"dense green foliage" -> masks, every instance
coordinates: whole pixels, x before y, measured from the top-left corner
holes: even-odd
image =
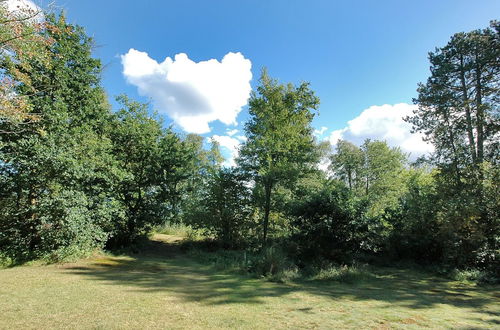
[[[278,184],[292,184],[308,166],[315,161],[314,157],[315,151],[311,124],[314,114],[311,112],[319,106],[319,100],[306,82],[297,87],[291,84],[285,85],[280,84],[269,76],[264,69],[260,79],[261,84],[252,95],[249,104],[249,111],[251,118],[245,127],[248,139],[242,147],[240,153],[239,164],[257,186],[262,186],[264,193],[261,206],[264,214],[262,224],[262,241],[265,246],[267,239],[273,191]]]
[[[13,18],[0,5],[0,15],[6,23],[0,26],[0,75],[5,83],[0,91],[0,255],[16,262],[41,257],[58,260],[104,248],[131,247],[158,226],[175,223],[188,225],[217,241],[226,249],[248,248],[252,256],[252,270],[275,275],[285,267],[306,267],[310,261],[349,264],[358,260],[403,259],[458,268],[478,267],[485,271],[498,271],[500,214],[499,125],[499,23],[493,21],[490,28],[455,35],[446,46],[430,53],[431,77],[418,87],[417,110],[407,120],[435,146],[435,154],[412,165],[398,147],[391,147],[384,141],[367,140],[360,146],[340,140],[332,154],[329,145],[315,140],[311,125],[320,101],[308,84],[281,84],[263,71],[259,84],[249,100],[249,120],[245,125],[246,139],[240,149],[236,167],[226,169],[216,141],[207,149],[203,137],[196,135],[181,136],[168,127],[145,105],[119,95],[120,109],[112,110],[100,82],[101,62],[92,57],[92,41],[81,28],[67,23],[63,15],[46,14],[43,23]],[[13,38],[13,29],[29,32],[30,38]],[[327,157],[331,162],[328,171],[319,170],[319,163]]]
[[[34,61],[31,65],[34,69],[26,73],[34,86],[47,86],[43,91],[32,95],[30,87],[21,83],[15,87],[18,93],[27,95],[31,111],[44,119],[27,126],[20,132],[2,134],[2,165],[0,169],[2,180],[2,209],[0,221],[0,241],[12,257],[25,258],[52,253],[63,256],[76,250],[87,250],[102,245],[107,235],[100,224],[109,220],[112,212],[109,206],[113,201],[104,188],[110,178],[103,169],[110,166],[107,156],[111,143],[103,135],[109,111],[106,106],[104,93],[98,85],[100,68],[100,62],[90,57],[91,41],[80,28],[67,25],[63,17],[50,15],[45,18],[52,28],[41,31],[54,41],[47,46],[51,57],[49,62]],[[5,67],[7,75],[21,69],[22,61],[16,61]],[[11,124],[6,120],[5,125]]]
[[[195,228],[205,230],[221,242],[226,247],[234,247],[241,246],[249,237],[254,226],[251,220],[251,216],[252,212],[250,196],[250,190],[247,186],[241,173],[234,169],[230,168],[220,168],[208,174],[208,179],[205,190],[201,192],[202,197],[197,205],[189,209],[189,213],[186,216],[186,222]]]
[[[487,29],[455,34],[447,45],[429,54],[431,65],[431,75],[426,83],[419,85],[418,96],[415,100],[418,107],[413,116],[407,119],[417,131],[423,132],[436,149],[430,162],[439,170],[435,176],[436,189],[440,192],[435,195],[435,213],[428,221],[438,221],[444,261],[447,263],[464,266],[472,264],[493,265],[499,263],[499,249],[500,219],[498,215],[499,202],[492,191],[498,191],[499,141],[499,119],[500,39],[500,23],[494,20]]]
[[[154,226],[172,220],[176,215],[183,189],[182,184],[189,176],[189,165],[194,155],[185,142],[169,129],[162,129],[161,122],[148,114],[147,105],[132,101],[121,95],[118,99],[125,107],[114,113],[111,121],[110,138],[113,144],[113,153],[117,165],[121,172],[121,176],[117,182],[114,190],[120,202],[124,212],[123,216],[113,222],[113,236],[109,245],[127,246],[134,242],[139,236],[147,234]]]
[[[172,214],[176,198],[180,193],[180,183],[186,179],[184,168],[191,160],[193,154],[172,131],[163,129],[160,121],[148,115],[147,106],[119,97],[125,108],[113,113],[99,84],[101,67],[100,61],[91,57],[92,40],[86,36],[82,28],[67,24],[63,16],[48,15],[44,18],[50,29],[40,30],[41,35],[53,41],[45,45],[50,58],[47,62],[13,52],[9,62],[3,67],[6,77],[15,77],[17,70],[24,70],[23,60],[29,61],[32,69],[26,72],[32,85],[47,87],[32,95],[31,86],[21,82],[16,85],[16,92],[27,97],[30,111],[40,117],[39,121],[31,122],[20,131],[15,129],[13,121],[2,121],[0,173],[1,210],[0,217],[0,246],[3,254],[17,261],[46,256],[57,259],[89,252],[105,245],[130,245],[141,235],[146,234],[153,225],[167,220]]]
[[[308,194],[305,198],[299,199],[292,202],[290,214],[293,219],[294,237],[294,242],[297,246],[297,254],[303,262],[319,257],[340,262],[349,262],[361,250],[363,241],[366,237],[366,226],[364,212],[367,206],[362,200],[354,198],[353,193],[345,186],[337,182],[327,184],[321,191]]]

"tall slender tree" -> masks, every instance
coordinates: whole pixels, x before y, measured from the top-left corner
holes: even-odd
[[[336,177],[346,182],[350,190],[358,187],[361,183],[363,172],[364,158],[363,151],[355,145],[345,140],[341,140],[337,142],[336,153],[330,157],[331,161],[330,168]]]
[[[440,206],[437,215],[442,223],[442,230],[448,233],[446,246],[451,247],[448,254],[454,263],[462,265],[493,260],[498,257],[498,235],[500,224],[491,207],[498,204],[498,200],[492,197],[489,179],[497,171],[500,161],[500,22],[492,21],[489,28],[455,34],[445,46],[429,53],[431,74],[426,83],[418,86],[418,96],[414,101],[418,106],[413,115],[405,119],[413,125],[415,131],[422,132],[435,147],[434,162],[441,171],[436,176],[438,185]],[[498,182],[492,186],[498,190]]]
[[[251,118],[245,127],[248,139],[242,146],[238,162],[254,181],[257,185],[262,185],[264,192],[262,230],[262,241],[263,247],[267,244],[270,214],[274,189],[279,182],[293,181],[298,177],[302,169],[311,164],[315,157],[315,145],[310,123],[319,104],[319,99],[310,88],[308,83],[303,83],[298,86],[279,84],[277,80],[271,78],[264,68],[260,78],[260,84],[252,95],[249,102],[249,111]]]
[[[418,88],[418,96],[414,101],[418,106],[413,115],[405,119],[413,125],[414,130],[424,133],[426,137],[436,148],[436,161],[450,169],[455,181],[459,183],[467,165],[473,165],[476,169],[485,160],[497,163],[499,159],[500,107],[499,89],[500,73],[500,23],[494,20],[488,28],[465,33],[456,33],[446,45],[428,54],[431,65],[431,75],[425,84],[420,84]]]

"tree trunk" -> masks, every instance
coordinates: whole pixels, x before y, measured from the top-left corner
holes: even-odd
[[[462,92],[463,101],[466,115],[466,122],[467,132],[469,143],[469,148],[471,153],[472,161],[476,164],[477,156],[475,144],[471,114],[470,110],[469,99],[465,77],[465,73],[463,55],[460,55],[460,77]]]
[[[445,108],[443,112],[445,121],[447,125],[449,133],[450,144],[452,148],[453,154],[453,165],[455,172],[455,179],[457,187],[460,185],[461,178],[461,174],[459,169],[458,166],[459,162],[458,161],[458,155],[457,150],[455,144],[455,138],[453,128],[451,124],[450,125],[449,114],[447,108]]]
[[[39,236],[36,227],[36,213],[34,212],[34,208],[37,202],[33,186],[30,186],[29,193],[28,192],[29,211],[28,215],[29,219],[29,228],[30,236],[29,251],[33,253],[36,249],[37,244],[39,244]]]
[[[484,156],[484,120],[485,122],[484,114],[484,110],[482,102],[482,92],[481,71],[481,67],[479,63],[476,66],[476,100],[477,122],[477,162],[482,163]],[[476,62],[479,61],[476,56]]]

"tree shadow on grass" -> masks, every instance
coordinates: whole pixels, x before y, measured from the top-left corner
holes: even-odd
[[[486,288],[480,288],[454,282],[431,275],[414,271],[388,268],[379,268],[369,280],[350,285],[345,284],[339,285],[323,281],[303,282],[304,289],[315,294],[334,297],[342,296],[357,300],[377,300],[384,301],[392,305],[399,305],[414,309],[429,308],[441,304],[478,309],[493,304],[500,302],[500,298]]]
[[[327,281],[300,281],[289,285],[272,283],[236,273],[219,272],[211,265],[201,263],[182,252],[179,243],[167,243],[157,240],[152,240],[141,253],[128,257],[113,257],[97,259],[83,266],[65,266],[65,271],[87,276],[91,279],[117,285],[122,285],[146,292],[167,291],[186,301],[194,301],[210,305],[241,303],[250,304],[261,303],[266,297],[280,297],[295,292],[305,292],[333,299],[347,298],[353,300],[372,300],[386,302],[388,309],[392,306],[402,306],[414,309],[430,308],[442,304],[465,308],[484,314],[492,324],[498,325],[500,311],[491,310],[500,304],[499,287],[480,288],[449,281],[435,276],[415,271],[387,268],[378,268],[369,279],[358,283],[350,284]]]
[[[293,290],[289,286],[279,286],[239,274],[224,272],[217,272],[213,266],[199,262],[184,252],[179,243],[167,243],[153,240],[138,253],[133,255],[120,257],[108,257],[95,259],[86,264],[77,266],[67,265],[64,270],[76,274],[88,276],[93,280],[103,281],[107,283],[132,287],[144,292],[153,292],[164,291],[174,293],[176,297],[180,297],[187,301],[194,301],[208,304],[259,303],[265,297],[274,297],[286,295]]]

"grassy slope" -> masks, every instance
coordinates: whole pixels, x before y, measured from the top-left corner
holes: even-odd
[[[157,235],[149,250],[139,255],[118,257],[99,257],[70,264],[42,266],[26,266],[0,270],[0,328],[95,328],[99,329],[128,328],[375,328],[418,328],[422,327],[443,328],[500,328],[500,298],[498,287],[478,288],[415,272],[380,268],[375,279],[357,284],[312,281],[283,285],[234,274],[226,274],[215,271],[212,267],[198,263],[187,255],[179,254],[174,245],[167,245],[162,241],[170,239],[165,235]]]

